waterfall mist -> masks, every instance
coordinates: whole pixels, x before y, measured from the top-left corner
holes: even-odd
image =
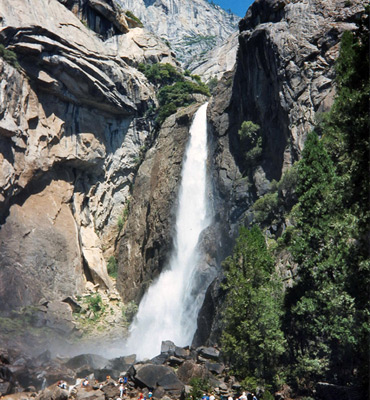
[[[206,189],[207,185],[207,121],[206,114],[208,102],[199,108],[194,117],[190,130],[190,137],[183,161],[181,182],[176,217],[174,248],[168,265],[150,287],[141,301],[138,312],[130,329],[130,334],[125,347],[125,352],[136,353],[139,359],[152,358],[160,353],[161,344],[162,340],[170,340],[179,346],[190,345],[197,326],[197,316],[203,301],[206,287],[199,289],[200,283],[200,277],[197,271],[201,255],[197,245],[202,232],[210,223],[211,218],[207,203]]]

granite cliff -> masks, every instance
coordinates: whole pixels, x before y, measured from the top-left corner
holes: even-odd
[[[279,180],[283,172],[300,158],[307,134],[311,131],[321,113],[329,110],[335,94],[334,78],[335,74],[334,63],[338,55],[340,37],[344,31],[357,29],[354,20],[364,9],[363,1],[354,1],[345,6],[345,2],[337,0],[323,1],[312,1],[256,0],[240,23],[239,46],[236,66],[233,72],[226,73],[218,86],[209,107],[210,131],[216,144],[213,157],[216,192],[220,199],[219,214],[225,234],[221,236],[228,239],[220,246],[230,250],[230,239],[236,236],[239,225],[252,220],[253,214],[250,208],[256,199],[267,192],[273,179]],[[221,274],[210,287],[198,321],[200,328],[194,339],[195,345],[205,341],[209,344],[217,343],[221,329],[219,316],[222,306]],[[245,164],[245,153],[238,132],[243,121],[251,121],[259,125],[262,138],[262,152],[258,162],[251,166]],[[282,260],[282,271],[288,281],[291,271],[287,271]],[[279,234],[273,226],[267,234]]]
[[[190,63],[190,52],[208,50],[218,37],[224,38],[230,35],[235,18],[202,0],[186,1],[120,1],[121,7],[111,0],[34,0],[31,6],[23,0],[0,0],[0,41],[16,58],[0,58],[0,164],[0,298],[2,311],[30,305],[47,305],[83,293],[86,287],[95,286],[108,292],[113,290],[113,283],[107,274],[106,259],[116,254],[118,262],[117,288],[124,301],[139,300],[148,284],[159,274],[172,245],[172,226],[182,160],[190,123],[197,104],[170,116],[160,130],[154,130],[148,111],[157,105],[156,89],[136,68],[139,63],[167,62],[179,66],[173,53],[163,40],[171,41],[174,51],[183,48],[181,62]],[[249,206],[267,191],[272,180],[276,179],[300,157],[307,133],[311,130],[319,113],[330,108],[334,93],[334,64],[342,31],[355,29],[354,18],[363,8],[363,1],[353,0],[349,6],[344,0],[318,1],[256,0],[239,26],[238,48],[234,38],[229,39],[226,62],[230,64],[219,84],[209,106],[210,166],[213,176],[212,196],[216,211],[214,223],[204,237],[203,244],[207,249],[206,265],[216,270],[231,250],[239,225],[252,218]],[[199,320],[199,329],[194,344],[217,343],[220,327],[219,311],[222,306],[221,273],[209,289]],[[246,166],[238,132],[243,121],[252,121],[261,126],[262,152],[259,162],[252,167]],[[194,70],[208,78],[221,73],[206,63]],[[132,10],[155,35],[142,28],[135,18],[125,13],[125,9]],[[219,22],[209,25],[208,18],[214,18]],[[217,58],[227,51],[215,50]],[[128,217],[119,227],[118,220]]]
[[[164,40],[168,41],[176,54],[177,58],[186,69],[193,60],[193,62],[213,48],[224,43],[237,29],[237,24],[240,18],[235,15],[224,10],[218,6],[210,3],[205,0],[159,0],[155,1],[135,0],[119,0],[120,4],[126,9],[131,10],[143,23],[146,28]]]
[[[103,288],[112,288],[112,283],[107,274],[106,259],[111,254],[117,234],[117,221],[123,210],[133,179],[142,147],[151,129],[150,123],[142,118],[147,109],[156,104],[154,89],[133,65],[150,60],[176,63],[168,47],[146,31],[134,25],[121,13],[119,23],[126,28],[104,42],[103,37],[87,27],[59,1],[36,0],[28,7],[23,0],[10,1],[0,0],[0,40],[16,57],[16,62],[0,61],[1,80],[0,97],[1,196],[1,228],[0,232],[1,254],[1,309],[7,309],[37,303],[42,300],[59,299],[81,292],[89,281]],[[90,9],[89,22],[100,21],[109,30],[110,19],[104,19],[104,13]],[[78,9],[72,7],[77,16]]]

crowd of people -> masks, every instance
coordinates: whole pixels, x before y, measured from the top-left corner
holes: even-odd
[[[258,400],[255,394],[254,393],[250,393],[242,392],[242,395],[238,396],[240,397],[235,397],[235,400]],[[213,392],[209,395],[210,394],[203,393],[201,400],[217,400]],[[234,397],[230,395],[230,396],[227,397],[227,400],[234,400]],[[222,396],[221,399],[222,400],[226,400],[226,397]],[[197,400],[199,399],[194,399]]]
[[[122,400],[126,397],[128,380],[127,376],[120,376],[117,382],[107,375],[105,382],[101,382],[95,381],[93,386],[98,386],[101,390],[107,383],[113,382],[115,386],[119,388],[119,397],[110,400]],[[254,393],[249,393],[244,392],[238,397],[234,397],[230,395],[227,397],[222,395],[219,400],[258,400]],[[145,394],[141,392],[139,394],[137,400],[153,400],[153,393],[150,391],[145,391]],[[74,387],[77,385],[68,386],[66,382],[60,379],[56,385],[62,389],[70,391]],[[214,393],[208,394],[203,392],[201,399],[190,399],[193,400],[217,400]],[[78,381],[77,386],[79,385],[83,388],[87,388],[91,387],[88,377],[85,378]]]

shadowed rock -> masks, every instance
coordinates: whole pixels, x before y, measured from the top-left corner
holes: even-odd
[[[178,378],[171,368],[166,366],[149,364],[150,365],[135,365],[133,373],[133,378],[137,385],[144,388],[145,387],[149,388],[153,390],[160,386],[167,392],[171,394],[179,393],[183,390],[184,385]]]

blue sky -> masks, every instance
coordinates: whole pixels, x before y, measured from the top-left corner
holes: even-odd
[[[231,9],[231,11],[241,17],[244,17],[248,8],[253,2],[253,0],[213,0],[214,3],[219,5],[226,10]]]

